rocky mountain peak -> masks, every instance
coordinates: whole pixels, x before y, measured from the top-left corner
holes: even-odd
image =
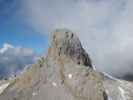
[[[56,52],[59,56],[64,55],[65,55],[71,58],[72,60],[78,64],[79,64],[90,67],[91,68],[93,68],[91,62],[91,60],[89,56],[83,48],[79,39],[76,34],[76,33],[73,32],[67,29],[57,29],[53,32],[52,33],[52,43],[51,43],[53,48],[56,50],[53,50],[58,52]]]

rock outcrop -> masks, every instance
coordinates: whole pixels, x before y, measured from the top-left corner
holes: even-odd
[[[129,82],[122,80],[116,79],[109,76],[94,69],[88,54],[86,52],[83,48],[79,39],[76,35],[76,34],[67,29],[56,29],[52,34],[51,42],[46,56],[41,58],[40,59],[36,64],[34,64],[18,76],[12,79],[5,81],[1,81],[0,84],[0,100],[132,100],[133,96],[133,84]]]

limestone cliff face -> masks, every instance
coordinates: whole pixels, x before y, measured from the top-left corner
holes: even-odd
[[[37,63],[33,65],[18,76],[16,78],[5,81],[0,82],[0,100],[132,100],[133,96],[133,90],[132,92],[133,87],[132,83],[112,78],[109,76],[95,70],[94,69],[91,63],[89,56],[85,51],[82,46],[76,34],[67,29],[56,29],[52,34],[50,46],[46,55],[46,56],[41,58]]]

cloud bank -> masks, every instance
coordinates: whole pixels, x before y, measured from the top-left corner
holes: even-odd
[[[28,48],[16,47],[12,46],[11,44],[5,43],[1,49],[0,47],[0,74],[1,72],[0,78],[7,77],[12,74],[16,74],[26,66],[26,65],[34,63],[36,60],[37,56],[33,50]]]
[[[24,0],[23,3],[23,9],[25,9],[25,14],[28,21],[32,26],[35,30],[45,34],[50,32],[51,31],[56,28],[68,28],[76,32],[79,36],[84,46],[90,55],[93,60],[93,62],[96,66],[98,70],[105,71],[115,76],[120,77],[129,73],[133,75],[133,53],[132,55],[133,48],[132,44],[133,44],[133,11],[133,0]]]

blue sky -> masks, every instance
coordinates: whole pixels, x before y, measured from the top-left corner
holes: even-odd
[[[0,36],[0,45],[1,49],[4,43],[8,43],[13,45],[16,46],[20,46],[34,49],[37,53],[41,54],[42,53],[46,50],[48,43],[47,34],[43,34],[39,32],[36,32],[32,27],[28,25],[24,17],[21,16],[21,14],[17,13],[20,8],[19,6],[21,2],[19,2],[16,0],[0,0]]]
[[[18,20],[11,20],[7,22],[5,23],[7,24],[0,23],[0,27],[3,27],[0,30],[1,37],[0,38],[0,47],[2,47],[4,43],[8,43],[13,45],[16,46],[20,46],[34,49],[36,52],[40,54],[44,52],[44,51],[47,47],[48,43],[47,35],[46,35],[39,33],[36,32],[24,23]]]
[[[0,0],[0,79],[4,77],[8,77],[9,75],[18,73],[21,69],[22,71],[24,67],[30,64],[31,64],[35,63],[37,58],[46,52],[46,51],[48,47],[48,34],[43,34],[45,33],[38,32],[31,27],[27,22],[24,16],[25,15],[22,15],[20,10],[21,6],[21,1],[19,0]]]

